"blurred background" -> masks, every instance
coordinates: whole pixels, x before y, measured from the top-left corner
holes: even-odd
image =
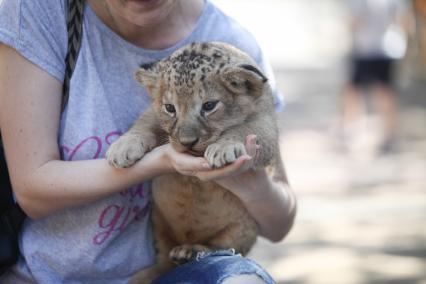
[[[402,0],[397,3],[397,20],[383,36],[386,42],[385,51],[393,63],[393,81],[385,88],[372,84],[368,90],[351,86],[351,60],[357,52],[354,30],[373,24],[366,30],[377,36],[386,23],[387,0],[231,0],[212,0],[218,6],[249,29],[266,52],[273,67],[279,89],[284,94],[286,105],[279,117],[282,152],[291,185],[298,197],[298,213],[294,228],[285,240],[275,245],[260,239],[250,256],[263,265],[279,283],[337,283],[341,284],[364,283],[426,283],[426,0],[414,1]],[[361,10],[363,5],[373,9],[373,21]],[[354,14],[362,17],[355,20]]]

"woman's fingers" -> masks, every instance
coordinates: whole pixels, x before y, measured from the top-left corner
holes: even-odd
[[[176,170],[181,171],[192,171],[190,172],[202,171],[211,170],[211,168],[206,159],[202,157],[195,157],[188,154],[182,153],[176,153],[176,155],[174,159],[174,163]]]
[[[245,171],[251,167],[253,160],[259,154],[260,147],[257,143],[257,139],[256,135],[248,135],[245,140],[245,145],[247,154],[241,156],[235,161],[233,163],[221,168],[212,169],[205,158],[201,157],[197,157],[184,153],[180,153],[176,151],[170,146],[170,155],[173,166],[178,173],[195,176],[203,180],[212,180],[235,175]]]
[[[247,153],[250,157],[255,157],[260,147],[261,146],[257,145],[257,136],[253,134],[249,135],[248,135],[245,140],[245,145]]]
[[[235,175],[243,172],[249,169],[252,165],[253,159],[255,159],[258,154],[260,150],[260,145],[257,144],[257,136],[253,134],[246,136],[245,145],[247,154],[239,157],[236,161],[231,164],[224,167],[203,172],[196,175],[203,180],[212,180],[226,177]]]
[[[252,158],[248,155],[244,155],[240,157],[235,161],[233,163],[221,168],[214,169],[207,171],[197,173],[197,175],[196,176],[202,180],[212,180],[229,176],[237,174],[246,170],[250,167],[251,161]]]

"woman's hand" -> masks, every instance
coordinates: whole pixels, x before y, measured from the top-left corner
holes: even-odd
[[[241,156],[233,163],[221,168],[214,169],[210,171],[206,171],[199,173],[198,177],[202,180],[213,180],[227,188],[228,187],[223,185],[228,182],[232,182],[240,178],[239,176],[249,170],[252,166],[254,160],[259,151],[260,147],[256,142],[256,135],[248,135],[246,138],[245,145],[247,154]]]
[[[226,178],[238,175],[246,171],[251,167],[253,159],[257,153],[259,147],[256,143],[256,135],[248,135],[246,141],[246,148],[247,154],[240,157],[233,163],[224,167],[215,169],[212,168],[204,157],[195,157],[189,154],[177,152],[170,144],[166,144],[155,149],[164,153],[167,160],[166,164],[170,165],[166,171],[175,171],[183,175],[194,176],[204,181],[214,180],[215,181],[219,181]],[[226,182],[224,179],[222,182]]]

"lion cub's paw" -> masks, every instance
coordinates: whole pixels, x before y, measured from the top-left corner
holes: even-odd
[[[136,163],[140,159],[144,156],[146,150],[139,136],[131,135],[123,135],[116,141],[110,146],[106,154],[106,157],[110,165],[116,168],[124,168],[129,167]]]
[[[236,142],[234,143],[226,143],[228,144],[220,143],[214,143],[208,146],[205,152],[205,157],[211,166],[215,168],[219,168],[231,163],[232,163],[236,160],[241,156],[246,154],[246,150],[243,143]]]
[[[197,258],[198,253],[203,252],[207,252],[211,251],[208,247],[201,245],[196,244],[194,245],[185,245],[177,246],[172,249],[169,254],[169,258],[173,261],[177,263],[184,263]]]

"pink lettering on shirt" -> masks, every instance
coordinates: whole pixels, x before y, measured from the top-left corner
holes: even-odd
[[[133,221],[141,221],[146,217],[150,209],[150,204],[147,199],[148,195],[144,187],[144,183],[139,185],[125,190],[118,194],[119,198],[116,203],[107,205],[101,212],[98,218],[97,223],[98,231],[91,241],[95,245],[101,245],[114,235],[124,231],[127,226]],[[91,136],[82,140],[73,148],[66,145],[61,145],[61,150],[63,154],[64,160],[71,161],[77,159],[97,159],[103,156],[105,151],[121,134],[121,131],[111,131],[103,137],[95,136]]]
[[[76,145],[73,149],[66,145],[61,145],[60,148],[63,154],[64,160],[70,161],[74,160],[76,154],[79,160],[83,158],[88,159],[97,159],[103,155],[103,150],[105,149],[121,135],[121,131],[112,131],[107,133],[103,139],[98,136],[91,136],[83,140]]]
[[[117,233],[122,232],[131,220],[142,220],[146,216],[149,211],[150,207],[150,203],[148,203],[142,208],[137,205],[133,206],[128,206],[110,205],[104,209],[99,217],[98,221],[98,225],[101,230],[93,239],[93,245],[100,245],[104,243],[113,233]]]

